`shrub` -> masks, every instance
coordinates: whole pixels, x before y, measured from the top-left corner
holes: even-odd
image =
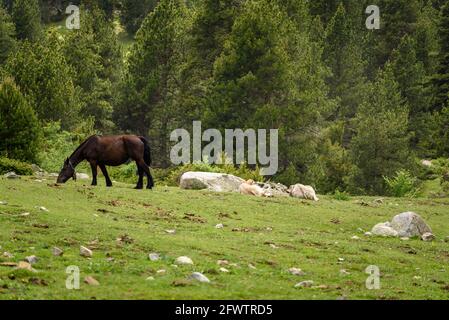
[[[391,195],[395,197],[415,197],[419,190],[417,187],[417,179],[411,175],[409,171],[405,170],[398,170],[393,178],[384,177],[385,182],[387,185]]]
[[[33,171],[31,165],[20,161],[1,157],[0,160],[0,174],[4,174],[12,171],[19,175],[32,175]]]
[[[333,197],[335,200],[344,201],[349,201],[351,199],[350,195],[346,192],[345,191],[341,192],[337,189],[334,194]]]

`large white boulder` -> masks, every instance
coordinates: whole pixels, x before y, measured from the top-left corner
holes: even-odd
[[[319,199],[316,195],[316,193],[313,187],[300,184],[298,184],[290,186],[289,191],[291,196],[297,198],[308,200],[320,201],[319,200]]]
[[[427,233],[432,233],[431,229],[421,217],[417,214],[413,212],[404,212],[394,217],[391,222],[380,223],[374,226],[370,233],[383,236],[391,236],[395,237],[408,238],[418,236],[420,237]]]
[[[408,237],[421,236],[426,233],[432,233],[431,229],[421,217],[417,214],[413,212],[404,212],[394,217],[391,223],[391,227],[398,232],[399,237]]]
[[[238,177],[232,175],[220,173],[200,172],[187,172],[182,175],[180,182],[180,186],[182,189],[201,190],[206,189],[210,191],[221,192],[239,192],[239,187],[245,181]]]

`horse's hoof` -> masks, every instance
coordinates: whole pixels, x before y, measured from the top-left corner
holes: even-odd
[[[143,186],[137,186],[133,189],[138,190],[142,190],[143,188]]]
[[[153,188],[154,187],[147,186],[148,191],[149,190],[152,190]]]

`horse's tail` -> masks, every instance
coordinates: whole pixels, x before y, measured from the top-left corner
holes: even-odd
[[[151,148],[150,148],[148,140],[144,137],[139,137],[142,142],[143,142],[144,146],[144,160],[148,167],[149,166],[150,166],[152,161],[151,156]]]

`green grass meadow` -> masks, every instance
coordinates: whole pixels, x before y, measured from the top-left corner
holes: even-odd
[[[133,185],[115,184],[113,188],[106,188],[102,179],[99,186],[94,188],[81,181],[59,186],[50,180],[38,182],[32,177],[23,177],[19,180],[0,179],[0,200],[7,203],[0,206],[0,299],[332,299],[449,299],[449,244],[443,240],[449,235],[449,199],[431,199],[383,198],[383,203],[376,202],[374,198],[366,197],[340,201],[323,195],[317,203],[290,198],[275,198],[269,199],[201,191],[188,191],[159,185],[153,191],[133,189]],[[392,238],[368,237],[363,234],[377,223],[388,221],[395,215],[405,211],[418,212],[432,228],[437,240],[425,243],[418,239],[403,240]],[[364,270],[370,265],[378,266],[381,273],[379,290],[367,290],[365,283],[368,276]],[[70,266],[78,266],[81,272],[80,290],[66,289],[66,269]],[[33,266],[35,272],[4,266],[6,262],[18,262],[31,255],[36,255],[40,260]],[[195,271],[202,272],[210,279],[211,283],[200,283],[188,278]],[[194,262],[193,266],[174,266],[174,260],[180,256],[189,256]],[[80,257],[79,250],[81,244],[93,250],[93,258]],[[295,284],[305,280],[314,280],[314,288],[295,288]],[[221,272],[216,260],[229,260],[228,273]],[[89,286],[82,281],[89,275],[99,281],[100,286]],[[301,268],[307,275],[301,276],[291,275],[287,270],[293,267]],[[62,257],[53,256],[51,249],[55,246],[65,250]],[[153,252],[160,253],[161,260],[153,262],[147,256]],[[14,258],[5,257],[2,252],[9,252]],[[225,224],[223,229],[214,228],[219,223]],[[344,269],[350,274],[342,275],[340,269]],[[175,234],[166,233],[170,229],[176,230]],[[48,212],[39,210],[42,205]]]

